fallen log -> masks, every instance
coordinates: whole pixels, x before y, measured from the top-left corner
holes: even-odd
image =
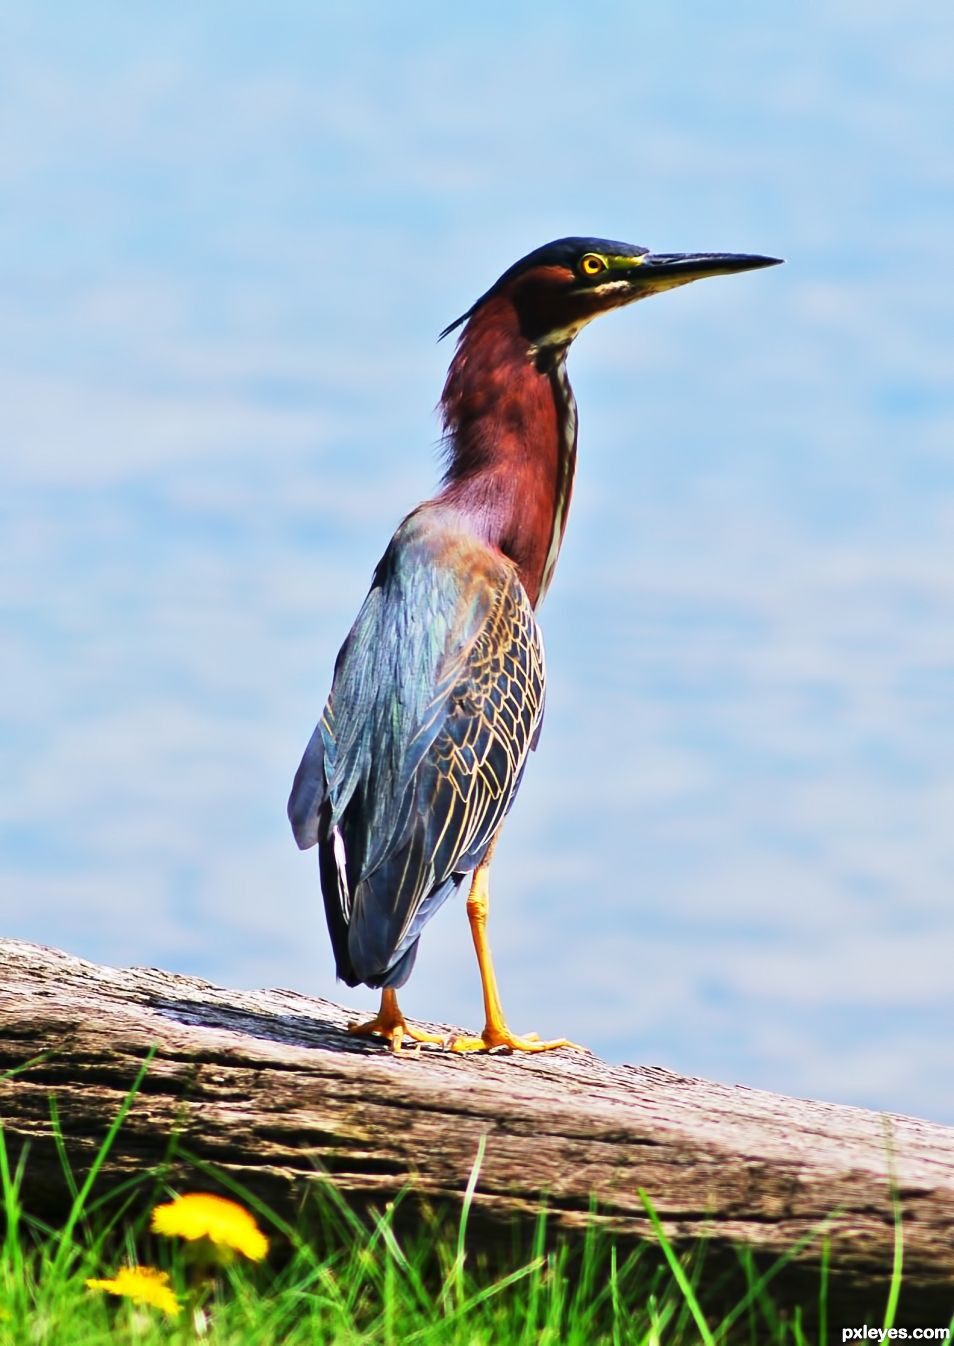
[[[416,1197],[434,1207],[461,1202],[482,1136],[487,1138],[474,1207],[483,1230],[532,1223],[545,1203],[552,1231],[572,1236],[595,1217],[625,1243],[654,1237],[639,1191],[645,1189],[669,1238],[681,1249],[701,1239],[731,1259],[739,1243],[773,1259],[801,1245],[785,1274],[794,1294],[817,1282],[824,1239],[830,1244],[830,1305],[858,1323],[880,1321],[891,1273],[897,1199],[904,1238],[904,1317],[919,1326],[948,1322],[954,1305],[954,1129],[923,1121],[682,1077],[660,1067],[616,1065],[570,1050],[535,1056],[457,1056],[436,1048],[393,1056],[381,1045],[347,1035],[348,1010],[285,990],[234,991],[156,969],[110,969],[40,946],[0,939],[0,1073],[34,1063],[0,1082],[0,1117],[12,1155],[28,1141],[26,1204],[49,1220],[62,1216],[69,1200],[53,1138],[51,1095],[75,1170],[89,1164],[151,1048],[155,1056],[97,1182],[97,1191],[163,1160],[173,1131],[192,1155],[221,1169],[283,1214],[302,1210],[302,1194],[328,1174],[344,1195],[359,1204],[382,1203],[412,1183]]]

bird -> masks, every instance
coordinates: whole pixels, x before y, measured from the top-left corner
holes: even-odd
[[[776,265],[781,258],[731,253],[654,253],[644,247],[593,237],[565,237],[538,247],[509,267],[440,337],[459,333],[440,402],[445,467],[438,491],[403,518],[374,571],[369,592],[337,657],[330,694],[294,777],[287,812],[299,848],[317,847],[320,885],[339,980],[381,990],[380,1007],[371,1020],[350,1024],[350,1032],[381,1039],[396,1053],[405,1041],[441,1044],[454,1052],[544,1052],[576,1043],[511,1032],[504,1016],[487,935],[490,867],[494,849],[542,727],[546,681],[544,650],[537,615],[553,577],[567,522],[577,458],[577,409],[566,371],[567,350],[584,326],[599,315],[696,280]],[[468,879],[466,907],[483,993],[485,1025],[479,1036],[433,1034],[406,1021],[396,995],[411,975],[424,927]]]

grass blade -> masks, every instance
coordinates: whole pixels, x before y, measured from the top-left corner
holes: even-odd
[[[60,1271],[71,1246],[73,1232],[83,1213],[86,1200],[111,1149],[118,1133],[140,1089],[158,1049],[154,1044],[147,1052],[142,1065],[130,1089],[127,1093],[97,1152],[82,1185],[73,1200],[65,1225],[59,1235],[59,1242],[54,1261],[54,1269]]]
[[[694,1289],[664,1232],[661,1222],[645,1190],[639,1187],[638,1195],[649,1218],[668,1264],[695,1322],[704,1346],[716,1346],[715,1338],[710,1330],[695,1293]]]

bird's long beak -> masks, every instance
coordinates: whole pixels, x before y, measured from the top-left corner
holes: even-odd
[[[783,259],[757,255],[720,253],[676,254],[659,254],[647,253],[627,275],[635,293],[652,294],[707,277],[740,272],[779,264]]]

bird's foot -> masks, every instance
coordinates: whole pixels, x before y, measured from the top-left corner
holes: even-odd
[[[530,1033],[520,1036],[512,1033],[506,1025],[487,1024],[481,1037],[456,1036],[449,1039],[447,1045],[451,1051],[461,1053],[486,1052],[498,1048],[505,1048],[511,1051],[519,1051],[539,1053],[565,1047],[574,1050],[586,1052],[590,1050],[567,1039],[541,1040],[538,1034]]]
[[[379,1037],[387,1041],[395,1054],[400,1052],[405,1039],[409,1039],[415,1043],[443,1044],[446,1040],[443,1036],[429,1033],[422,1029],[409,1025],[395,1002],[389,1005],[385,999],[376,1015],[370,1021],[353,1023],[348,1026],[348,1032],[353,1035]]]

